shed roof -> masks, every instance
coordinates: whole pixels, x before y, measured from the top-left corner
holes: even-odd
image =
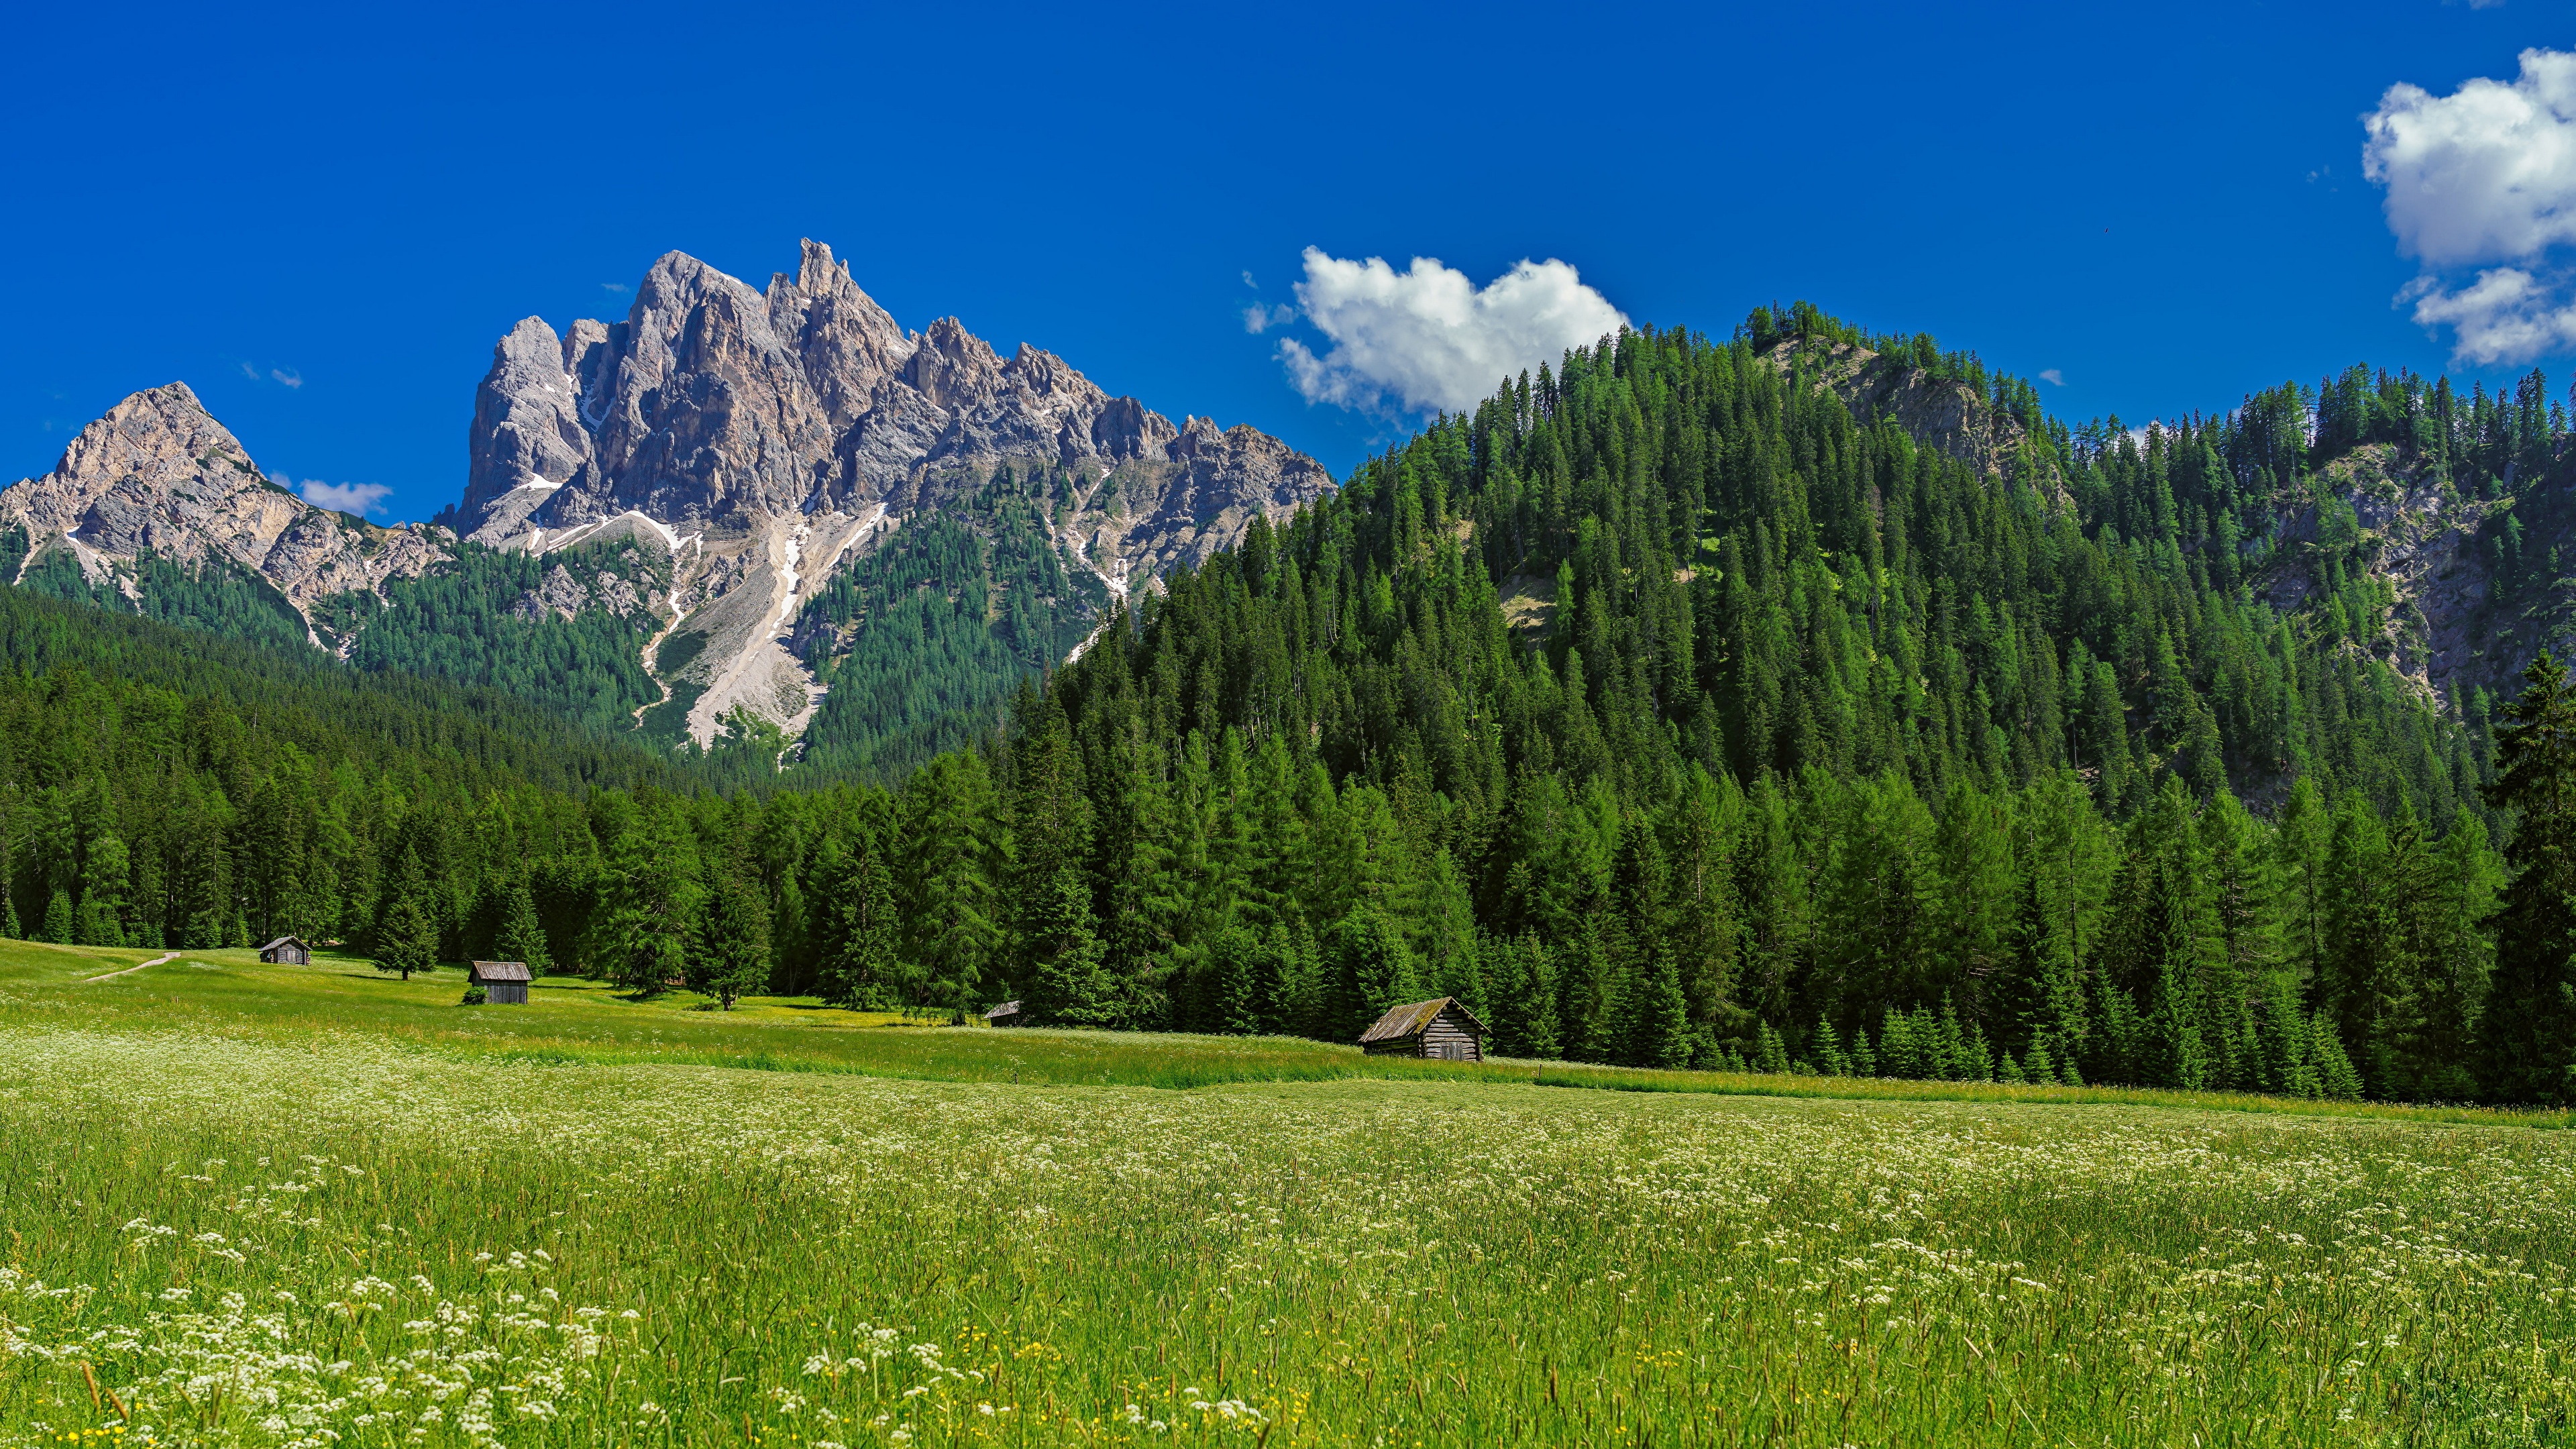
[[[512,961],[476,961],[471,963],[473,976],[480,981],[504,981],[527,982],[532,979],[530,970],[524,962]]]
[[[1478,1037],[1489,1035],[1486,1027],[1453,998],[1445,997],[1397,1006],[1388,1011],[1358,1039],[1361,1045],[1422,1035],[1444,1010],[1454,1011]]]
[[[287,945],[304,946],[301,938],[291,935],[285,935],[277,938],[265,944],[259,948],[263,953]]]
[[[1020,1014],[1022,1004],[1016,1000],[1003,1003],[983,1013],[983,1018],[989,1020],[1003,1016]]]

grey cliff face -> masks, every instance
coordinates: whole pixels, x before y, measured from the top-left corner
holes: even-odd
[[[1065,496],[1048,526],[1072,562],[1097,572],[1113,594],[1234,542],[1257,513],[1280,517],[1331,489],[1322,466],[1258,431],[1190,419],[1181,428],[1129,398],[1113,398],[1056,355],[1024,344],[1006,359],[952,316],[909,334],[858,287],[825,245],[805,241],[796,274],[776,273],[763,292],[679,252],[654,263],[623,322],[578,321],[564,338],[533,317],[502,338],[476,399],[466,496],[439,521],[480,543],[542,551],[619,534],[662,542],[673,559],[670,636],[695,636],[683,682],[699,690],[688,726],[703,743],[725,711],[742,704],[798,729],[820,694],[802,660],[785,647],[798,608],[917,513],[943,507],[1003,463],[1059,469]],[[550,596],[529,602],[531,611],[568,607]]]
[[[974,464],[1015,461],[1138,471],[1155,505],[1119,538],[1125,567],[1146,567],[1212,547],[1256,509],[1279,513],[1328,492],[1330,476],[1315,462],[1246,427],[1191,436],[1129,398],[1112,398],[1057,356],[1024,344],[1006,360],[952,317],[909,335],[853,282],[825,245],[807,240],[795,275],[774,274],[765,293],[679,252],[663,256],[646,276],[623,323],[581,322],[562,340],[536,318],[522,322],[496,347],[470,432],[467,495],[442,521],[483,542],[542,545],[545,538],[632,511],[713,546],[775,519],[925,506],[940,497],[940,474]],[[1186,545],[1169,534],[1174,524],[1194,535]]]
[[[27,528],[33,557],[57,545],[71,548],[94,579],[103,580],[147,550],[183,564],[217,556],[265,575],[299,610],[328,594],[379,587],[387,577],[419,572],[442,555],[435,542],[418,529],[387,530],[313,506],[266,480],[237,440],[208,414],[184,382],[132,394],[78,435],[52,472],[0,490],[0,518]]]

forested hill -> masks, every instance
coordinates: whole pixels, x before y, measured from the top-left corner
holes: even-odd
[[[220,945],[291,928],[321,937],[363,933],[377,905],[380,872],[423,827],[469,820],[496,800],[551,801],[579,820],[578,795],[602,787],[663,789],[686,783],[665,755],[599,737],[547,711],[496,693],[397,675],[357,675],[301,647],[277,652],[94,607],[0,589],[0,897],[9,933],[110,944]]]
[[[1090,885],[1101,948],[1086,955],[1090,921],[1039,928],[1014,981],[1062,1017],[1170,1007],[1186,1022],[1290,1023],[1299,940],[1344,963],[1337,1030],[1389,992],[1445,990],[1487,1006],[1517,1049],[1668,1062],[1777,1049],[1828,1062],[1859,1034],[1928,1033],[2125,1080],[2271,1085],[2343,1076],[2341,1046],[2374,1091],[2464,1091],[2484,966],[2476,930],[2494,881],[2478,787],[2488,745],[2403,672],[2386,589],[2357,574],[2366,540],[2297,526],[2319,507],[2308,434],[2272,405],[2176,428],[2071,430],[2042,416],[2029,389],[1917,340],[1868,339],[1808,310],[1759,313],[1728,342],[1642,331],[1575,354],[1361,468],[1341,493],[1188,575],[1052,683],[1048,713],[1019,748],[1050,766],[1023,859],[1061,858]],[[1824,377],[1835,351],[1864,343],[2015,424],[1991,474],[1846,406]],[[2294,574],[2314,582],[2305,609],[2277,608],[2264,589]]]

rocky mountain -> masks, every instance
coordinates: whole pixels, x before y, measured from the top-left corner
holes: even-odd
[[[834,661],[856,649],[891,599],[877,582],[839,589],[899,534],[942,519],[937,567],[957,576],[912,582],[980,615],[949,624],[1006,635],[980,678],[1058,661],[1128,588],[1231,543],[1257,513],[1279,518],[1332,488],[1323,466],[1254,429],[1167,417],[1101,389],[1057,356],[1024,344],[1006,359],[951,317],[908,332],[859,288],[825,245],[807,241],[795,275],[776,274],[762,291],[676,251],[649,269],[624,320],[578,320],[562,335],[532,316],[501,338],[474,401],[463,496],[429,525],[387,529],[314,507],[271,483],[182,383],[135,394],[83,433],[52,473],[0,491],[0,526],[21,530],[9,576],[73,577],[148,610],[153,569],[215,567],[241,588],[271,588],[314,642],[413,668],[508,675],[491,661],[517,623],[573,629],[606,615],[591,639],[625,638],[649,622],[638,665],[661,697],[634,708],[642,724],[704,744],[752,724],[793,737],[812,721]],[[411,631],[397,650],[354,651],[357,635],[435,595],[441,610],[478,609],[470,668]],[[532,574],[498,557],[566,558]],[[428,593],[423,576],[467,578]],[[626,683],[588,697],[626,699]]]
[[[476,399],[465,497],[438,522],[477,544],[542,553],[614,535],[661,543],[674,557],[677,616],[654,650],[687,708],[687,733],[705,743],[738,707],[796,732],[819,700],[813,661],[789,651],[797,618],[832,579],[912,520],[957,508],[1004,466],[1046,480],[1048,541],[1111,593],[1232,542],[1256,512],[1280,517],[1331,488],[1322,466],[1258,431],[1190,418],[1178,427],[1131,398],[1111,397],[1055,355],[1024,344],[1006,360],[952,317],[909,332],[857,287],[827,246],[807,240],[796,275],[776,274],[763,292],[681,253],[666,254],[646,275],[623,322],[578,321],[564,335],[529,317],[502,339]],[[1048,608],[1092,607],[1059,597]]]
[[[391,578],[416,575],[446,555],[436,538],[419,527],[389,529],[309,504],[265,478],[238,440],[212,417],[183,382],[135,393],[79,433],[52,472],[0,491],[0,558],[10,583],[23,582],[30,571],[68,565],[87,586],[139,601],[146,560],[194,574],[253,575],[307,615],[332,596],[379,589]]]

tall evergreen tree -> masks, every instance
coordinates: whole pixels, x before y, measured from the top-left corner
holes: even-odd
[[[766,988],[772,968],[771,926],[764,896],[736,871],[721,873],[709,892],[700,922],[696,951],[688,963],[688,979],[692,989],[716,997],[722,1010],[730,1011],[742,995]]]
[[[375,928],[374,957],[378,971],[397,973],[405,982],[413,972],[433,970],[437,963],[439,929],[429,886],[417,853],[407,847],[401,856],[387,894],[385,908]]]
[[[533,975],[541,975],[552,969],[552,957],[545,934],[539,921],[529,880],[523,873],[508,882],[505,910],[492,946],[498,959],[522,961]]]
[[[2495,969],[2481,1024],[2480,1075],[2487,1093],[2502,1100],[2562,1104],[2576,1099],[2576,974],[2569,957],[2576,948],[2576,691],[2571,691],[2566,668],[2545,650],[2524,673],[2526,691],[2501,711],[2504,722],[2497,730],[2499,775],[2487,793],[2490,802],[2515,814],[2505,858],[2514,872],[2497,919]]]

